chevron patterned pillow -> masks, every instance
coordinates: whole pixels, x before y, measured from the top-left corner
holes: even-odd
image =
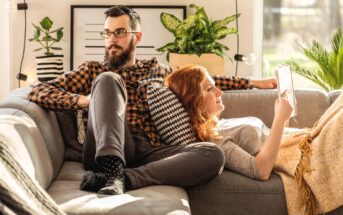
[[[157,86],[151,85],[147,87],[147,99],[149,107],[151,117],[157,129],[159,134],[166,145],[186,145],[198,141],[194,132],[190,123],[190,119],[188,114],[182,105],[179,100],[172,91],[168,88]]]

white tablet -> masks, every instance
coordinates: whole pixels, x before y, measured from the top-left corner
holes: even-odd
[[[291,67],[288,65],[279,65],[275,72],[278,86],[278,90],[279,98],[286,90],[287,92],[289,101],[293,108],[293,113],[292,111],[291,117],[292,117],[296,116],[297,112],[296,101],[296,97],[295,97],[293,81]]]

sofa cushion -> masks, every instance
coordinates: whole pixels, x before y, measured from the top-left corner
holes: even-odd
[[[59,125],[63,138],[65,145],[65,147],[64,160],[73,161],[77,161],[81,162],[82,160],[82,145],[79,143],[78,138],[78,130],[77,123],[76,114],[74,111],[70,110],[65,110],[67,111],[60,111],[56,112],[56,115]]]
[[[64,211],[69,214],[85,214],[94,215],[99,214],[144,215],[157,215],[164,214],[173,215],[191,214],[190,212],[187,195],[184,189],[178,187],[166,186],[151,186],[127,192],[122,195],[101,195],[96,193],[81,191],[79,188],[81,179],[84,173],[84,170],[81,163],[77,162],[72,162],[66,161],[63,166],[60,173],[53,184],[49,187],[48,192]]]
[[[277,94],[277,90],[233,90],[223,92],[223,102],[225,109],[222,113],[220,118],[232,118],[250,116],[258,117],[269,127],[271,126],[274,115],[274,103],[278,96]],[[295,89],[295,96],[297,100],[298,115],[290,120],[290,127],[302,128],[307,127],[312,127],[319,118],[331,104],[331,101],[327,93],[323,91],[305,89],[307,90]]]
[[[40,132],[42,136],[48,150],[51,160],[53,167],[53,176],[56,177],[61,167],[63,160],[64,151],[65,149],[61,133],[58,124],[55,113],[52,111],[47,111],[36,104],[32,102],[28,101],[27,96],[31,89],[32,88],[19,88],[14,90],[4,99],[0,103],[0,108],[12,108],[20,110],[24,112],[32,118]]]
[[[190,188],[187,190],[189,197],[192,214],[201,215],[211,214],[216,215],[237,214],[241,215],[262,214],[270,214],[287,215],[287,209],[282,181],[280,177],[274,174],[271,175],[270,180],[266,181],[258,181],[231,171],[224,170],[223,173],[211,181],[205,184]]]
[[[197,140],[190,123],[190,119],[188,114],[182,105],[179,100],[172,91],[168,88],[157,86],[152,85],[147,87],[147,98],[149,106],[150,114],[154,124],[163,141],[167,145],[171,145],[188,144],[193,143]]]
[[[229,214],[250,215],[252,214],[257,215],[287,215],[287,208],[282,180],[278,175],[272,173],[268,181],[259,181],[225,169],[222,174],[209,182],[198,186],[188,188],[187,191],[189,198],[190,207],[193,215],[225,215]],[[343,214],[343,206],[342,206],[326,214],[328,215],[339,215]]]

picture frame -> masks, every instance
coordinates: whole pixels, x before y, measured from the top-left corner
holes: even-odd
[[[105,52],[104,51],[105,46],[100,34],[103,29],[104,22],[106,18],[104,12],[107,9],[115,5],[71,5],[71,37],[70,60],[70,67],[71,71],[75,67],[86,61],[103,61]],[[185,19],[186,15],[186,5],[126,5],[134,10],[141,16],[142,34],[142,40],[138,45],[136,51],[136,55],[138,59],[149,59],[155,56],[159,62],[167,64],[166,55],[155,50],[173,40],[173,35],[169,31],[165,29],[160,20],[160,15],[163,11],[174,15],[181,20]]]

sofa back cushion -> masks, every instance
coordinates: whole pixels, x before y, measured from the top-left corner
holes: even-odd
[[[31,90],[31,88],[19,88],[14,90],[4,99],[0,101],[0,108],[11,108],[20,110],[26,113],[34,122],[39,130],[45,144],[49,153],[53,167],[53,178],[56,177],[62,165],[65,148],[64,145],[63,140],[55,114],[53,111],[48,111],[40,107],[36,104],[27,100],[27,95]]]
[[[231,91],[225,91],[223,95],[223,104],[225,105],[225,109],[221,115],[221,118],[229,118],[251,116],[259,117],[269,128],[271,126],[274,115],[274,103],[278,96],[276,90],[233,90]],[[328,94],[322,91],[316,90],[299,90],[301,89],[295,91],[295,96],[297,101],[298,115],[290,120],[290,127],[304,128],[305,127],[312,127],[319,118],[332,103]]]
[[[13,155],[29,176],[36,179],[43,188],[47,188],[51,183],[53,176],[53,167],[49,153],[41,134],[35,123],[28,115],[21,111],[14,109],[0,108],[0,135],[3,139],[3,143],[10,147],[14,153]]]
[[[82,146],[78,140],[78,134],[77,117],[75,112],[71,110],[67,110],[65,111],[60,111],[55,113],[65,145],[65,147],[64,160],[69,161],[75,161],[82,162]]]

